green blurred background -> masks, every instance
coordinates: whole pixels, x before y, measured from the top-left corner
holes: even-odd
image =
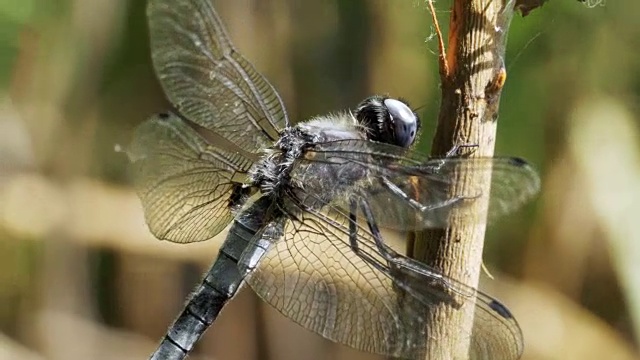
[[[144,0],[0,0],[0,330],[0,359],[144,359],[150,353],[217,252],[216,241],[179,246],[154,240],[144,225],[139,202],[130,186],[126,156],[113,150],[128,143],[132,129],[150,115],[168,107],[150,65]],[[525,359],[639,359],[640,297],[640,212],[640,155],[638,139],[640,88],[640,1],[615,1],[591,8],[573,0],[552,0],[526,18],[514,17],[509,39],[507,59],[508,79],[502,97],[496,154],[525,157],[539,169],[544,182],[541,196],[533,203],[489,228],[484,260],[497,279],[483,279],[482,289],[502,299],[513,311],[525,331]],[[283,96],[291,118],[297,121],[315,115],[352,107],[371,93],[384,93],[405,98],[421,111],[424,130],[420,149],[427,152],[439,104],[437,49],[429,14],[421,0],[217,0],[216,4],[237,46],[271,81]],[[377,357],[332,344],[286,320],[246,289],[237,296],[203,340],[193,358],[240,359],[373,359]],[[441,23],[448,23],[449,2],[437,2]]]

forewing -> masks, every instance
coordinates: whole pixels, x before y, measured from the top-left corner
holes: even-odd
[[[259,296],[293,321],[331,340],[365,351],[407,359],[424,359],[429,324],[426,319],[428,312],[436,305],[460,307],[452,299],[451,295],[437,286],[438,280],[424,275],[434,272],[425,266],[423,274],[403,275],[401,280],[393,276],[393,271],[377,251],[372,236],[363,225],[357,224],[358,243],[361,254],[371,257],[377,266],[365,261],[353,251],[349,244],[349,217],[336,208],[328,207],[321,211],[303,211],[303,205],[293,205],[297,200],[291,199],[291,206],[284,211],[294,216],[286,223],[282,237],[273,244],[246,280]],[[476,301],[474,330],[466,336],[471,337],[473,359],[516,359],[522,348],[521,332],[514,318],[502,316],[491,307],[491,298],[457,282],[447,281],[456,292],[467,294],[466,301]],[[298,203],[310,204],[309,198]]]
[[[283,104],[278,94],[267,80],[240,54],[235,50],[210,0],[150,0],[147,11],[149,20],[152,58],[156,72],[167,96],[180,113],[196,123],[217,133],[245,150],[256,153],[278,139],[280,130],[289,124]]]
[[[236,151],[227,151],[208,143],[204,137],[196,131],[197,127],[173,114],[155,115],[139,126],[135,131],[132,143],[127,151],[132,164],[135,184],[143,206],[146,221],[152,233],[159,239],[182,243],[206,240],[214,236],[227,226],[233,216],[233,209],[241,204],[234,204],[231,198],[232,190],[238,190],[247,179],[246,172],[253,162]]]
[[[345,140],[318,144],[307,150],[300,163],[319,162],[335,167],[336,174],[343,167],[361,168],[367,175],[361,181],[354,183],[352,191],[367,199],[374,214],[378,215],[378,226],[402,230],[417,230],[427,228],[445,228],[449,226],[452,211],[456,210],[456,217],[470,223],[490,222],[521,207],[539,191],[541,181],[536,171],[522,159],[506,157],[482,158],[476,157],[431,159],[424,155],[390,145],[360,140]],[[455,185],[463,172],[473,172],[474,178],[491,179],[491,193],[484,192],[480,184],[468,183],[463,187]],[[480,211],[474,204],[490,194],[488,211]],[[336,199],[336,204],[344,208],[344,200]]]

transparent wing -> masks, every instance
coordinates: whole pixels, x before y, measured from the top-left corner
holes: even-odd
[[[147,11],[149,20],[152,58],[156,72],[167,96],[180,113],[192,121],[219,134],[241,148],[256,153],[279,138],[279,131],[289,123],[281,99],[269,82],[240,54],[235,50],[210,0],[150,0]]]
[[[127,151],[132,164],[134,179],[138,194],[142,201],[146,221],[152,233],[159,239],[182,243],[207,240],[221,231],[232,219],[234,210],[242,204],[243,184],[246,180],[246,172],[252,163],[252,159],[243,156],[241,151],[226,151],[219,147],[215,147],[208,142],[206,130],[173,114],[155,115],[139,126],[135,131],[132,143]]]
[[[353,184],[351,191],[366,197],[381,227],[404,230],[417,230],[425,228],[447,228],[452,210],[456,209],[456,216],[466,222],[475,223],[490,221],[517,209],[532,198],[540,190],[540,180],[536,171],[522,159],[507,157],[481,158],[462,158],[456,157],[435,159],[391,145],[359,140],[342,140],[318,144],[307,150],[303,159],[299,160],[298,167],[307,170],[312,163],[322,163],[324,173],[344,173],[348,167],[351,173],[365,174],[361,180]],[[463,187],[455,187],[463,172],[472,172],[475,178],[491,178],[491,194],[482,191],[481,186],[471,183]],[[478,200],[489,195],[489,205],[487,213],[480,210],[473,204]],[[293,170],[292,178],[304,184],[305,171]],[[335,205],[345,208],[344,200],[337,199]]]
[[[402,271],[390,267],[378,251],[371,234],[366,227],[354,222],[360,255],[371,257],[376,265],[365,261],[351,249],[349,239],[350,218],[339,209],[327,206],[323,211],[314,211],[300,204],[310,204],[309,198],[302,201],[290,199],[293,204],[285,210],[292,218],[285,223],[282,237],[276,240],[246,280],[259,296],[295,322],[327,338],[361,350],[404,359],[425,359],[426,337],[429,333],[428,312],[436,305],[450,306],[457,310],[462,305],[442,286],[443,280],[431,269],[419,263],[420,271]],[[522,334],[516,321],[500,303],[483,293],[450,279],[445,279],[446,285],[456,293],[465,295],[461,301],[474,301],[476,306],[473,330],[468,336],[472,344],[471,359],[517,359],[523,348]]]

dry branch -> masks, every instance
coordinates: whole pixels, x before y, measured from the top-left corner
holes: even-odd
[[[456,145],[478,145],[471,156],[493,157],[495,141],[498,104],[502,87],[506,78],[506,71],[503,62],[507,32],[513,13],[514,2],[487,0],[454,0],[451,14],[446,55],[440,69],[442,98],[437,128],[432,145],[432,156],[442,156]],[[446,230],[431,230],[417,233],[410,237],[408,254],[432,266],[446,275],[474,287],[478,284],[482,255],[485,226],[466,223],[456,218],[454,212],[451,219],[451,227]],[[427,341],[427,359],[466,359],[469,352],[470,339],[464,335],[471,333],[474,311],[472,302],[466,302],[461,311],[455,311],[443,305],[429,314],[430,324]],[[451,191],[453,196],[457,193],[470,193],[469,186],[488,194],[490,187],[490,177],[461,171]],[[478,213],[482,213],[488,204],[477,200]]]

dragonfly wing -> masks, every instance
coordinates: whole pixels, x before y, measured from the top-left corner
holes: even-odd
[[[281,98],[272,86],[233,46],[210,0],[150,0],[147,11],[149,20],[152,58],[154,66],[166,95],[179,112],[192,121],[223,136],[240,148],[256,153],[261,149],[270,145],[279,138],[279,131],[289,124]]]
[[[127,152],[132,164],[134,179],[138,194],[142,201],[146,221],[152,233],[159,239],[182,243],[206,240],[214,236],[227,226],[233,217],[234,210],[242,205],[243,183],[247,181],[246,173],[252,163],[251,159],[242,156],[239,151],[226,151],[209,143],[203,135],[205,130],[173,114],[163,114],[154,116],[139,126],[136,130],[131,144]]]
[[[309,198],[302,201],[290,198],[291,204],[284,211],[291,216],[283,225],[279,238],[275,239],[257,266],[245,279],[260,297],[295,322],[331,340],[365,351],[407,359],[424,359],[428,329],[427,313],[435,305],[460,307],[449,293],[436,285],[439,281],[434,272],[424,265],[420,274],[397,277],[377,249],[372,236],[365,226],[357,222],[351,223],[349,216],[336,207],[326,207],[321,212],[308,208]],[[453,280],[446,281],[456,293],[466,293],[466,301],[476,301],[474,329],[469,336],[478,359],[516,359],[522,348],[521,331],[513,317],[506,317],[491,307],[493,299]],[[349,230],[354,224],[357,229],[357,239],[360,255],[356,254],[350,245]],[[369,256],[372,262],[364,261],[362,255]]]
[[[299,162],[299,166],[306,166],[310,163],[322,163],[326,168],[333,166],[334,170],[324,171],[337,173],[343,168],[361,169],[359,173],[368,174],[358,183],[354,184],[351,190],[367,198],[372,210],[377,216],[379,226],[401,230],[417,230],[427,228],[446,228],[450,225],[452,211],[456,209],[456,217],[468,223],[490,222],[501,216],[516,210],[529,200],[540,190],[540,180],[536,171],[522,159],[508,157],[480,158],[447,158],[435,159],[391,145],[359,140],[342,140],[318,144],[306,151],[304,158]],[[491,178],[491,193],[484,191],[480,184],[468,184],[464,187],[455,187],[463,172],[471,172],[478,178]],[[474,204],[488,195],[489,204],[488,211],[479,211]],[[299,173],[293,171],[294,177]]]

